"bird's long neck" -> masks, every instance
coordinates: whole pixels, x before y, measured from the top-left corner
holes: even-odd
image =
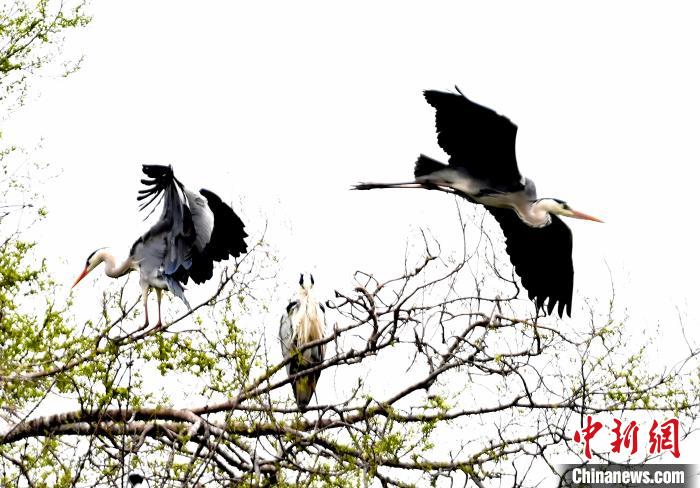
[[[551,223],[551,216],[546,204],[542,201],[538,201],[532,202],[526,202],[520,205],[515,206],[514,209],[520,217],[528,226],[537,228],[546,226]]]
[[[115,257],[110,253],[104,250],[100,250],[96,255],[98,262],[103,262],[105,265],[105,274],[111,278],[117,278],[126,274],[132,270],[133,260],[129,257],[119,265],[117,265]]]
[[[301,343],[305,343],[319,339],[324,336],[320,320],[318,316],[318,304],[315,298],[306,288],[302,288],[299,297],[299,304],[300,320],[297,327],[297,332],[298,338]]]

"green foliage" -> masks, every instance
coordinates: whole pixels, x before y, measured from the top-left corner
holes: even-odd
[[[0,7],[0,102],[12,104],[21,104],[26,96],[29,82],[32,76],[48,65],[55,65],[61,50],[66,32],[87,25],[91,18],[85,14],[86,0],[73,1],[43,0],[34,1],[16,0]],[[63,62],[61,74],[66,75],[78,68],[77,62],[71,65]]]
[[[208,486],[325,486],[354,487],[391,477],[395,486],[436,486],[440,476],[504,479],[502,467],[556,451],[564,437],[552,432],[566,429],[569,416],[584,404],[604,413],[640,409],[686,415],[699,405],[700,370],[689,379],[683,371],[659,373],[647,369],[645,349],[630,352],[625,349],[625,324],[608,318],[574,341],[553,328],[502,317],[482,325],[481,311],[459,308],[464,296],[452,296],[459,270],[469,268],[448,258],[457,269],[443,275],[450,288],[426,319],[430,305],[410,303],[414,294],[430,299],[432,284],[411,291],[410,281],[425,269],[380,285],[390,297],[371,296],[364,287],[358,299],[349,299],[334,330],[348,329],[328,344],[327,361],[338,360],[322,373],[325,389],[355,364],[399,358],[399,349],[414,357],[396,386],[401,392],[408,377],[419,385],[389,401],[378,399],[359,381],[349,396],[311,413],[295,410],[282,363],[259,331],[268,325],[261,318],[278,306],[278,296],[260,283],[277,274],[277,257],[262,239],[254,245],[247,268],[240,258],[222,278],[215,295],[183,321],[166,316],[164,330],[143,329],[134,307],[138,302],[125,283],[100,283],[106,288],[100,304],[81,320],[73,303],[58,301],[62,293],[34,244],[9,224],[17,213],[31,214],[29,220],[41,222],[48,215],[26,181],[16,176],[7,162],[21,150],[10,144],[0,151],[3,187],[0,191],[0,486],[116,486],[133,467],[158,477],[158,486],[193,486],[200,480]],[[86,25],[85,2],[35,1],[0,7],[0,104],[22,104],[31,76],[57,58],[65,33]],[[445,458],[444,434],[458,432],[461,445]],[[419,330],[441,330],[443,338],[430,344],[419,342]],[[440,375],[427,381],[420,381],[424,362]],[[485,401],[473,385],[493,394]],[[12,438],[13,429],[27,431],[26,436]],[[477,319],[463,332],[465,317]],[[376,320],[378,334],[366,334]],[[43,416],[37,426],[24,420]],[[411,472],[404,480],[395,471]],[[530,389],[517,400],[524,384]]]

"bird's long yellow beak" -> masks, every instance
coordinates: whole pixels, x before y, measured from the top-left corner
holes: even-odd
[[[571,217],[579,219],[587,220],[602,223],[604,223],[604,221],[596,217],[580,212],[575,210],[571,210],[572,214]]]
[[[89,272],[90,271],[88,267],[86,266],[84,270],[82,272],[78,277],[72,286],[71,289],[75,287]]]

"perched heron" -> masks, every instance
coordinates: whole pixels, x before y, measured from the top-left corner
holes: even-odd
[[[139,191],[138,201],[144,201],[139,210],[144,210],[153,204],[152,212],[156,209],[158,196],[163,202],[163,210],[157,222],[132,245],[129,255],[121,264],[117,264],[115,257],[104,249],[98,249],[88,256],[84,269],[74,283],[73,288],[91,271],[104,261],[106,276],[117,278],[135,270],[139,271],[145,315],[144,327],[148,325],[148,295],[151,287],[156,290],[158,309],[157,327],[161,327],[161,296],[163,290],[168,290],[181,299],[190,310],[190,305],[185,296],[183,286],[190,278],[196,283],[202,283],[213,277],[213,262],[225,260],[230,256],[237,257],[246,252],[244,224],[234,211],[213,192],[203,189],[196,193],[189,190],[175,177],[171,166],[143,165],[143,172],[148,178],[141,181],[147,188]]]
[[[449,155],[449,164],[444,164],[421,154],[414,165],[414,181],[402,183],[360,183],[352,188],[360,190],[379,188],[421,188],[438,190],[456,194],[474,203],[482,204],[497,220],[506,238],[506,250],[514,267],[537,310],[544,309],[551,315],[556,306],[560,318],[566,312],[570,317],[573,289],[572,236],[570,230],[558,216],[603,222],[596,218],[573,209],[564,201],[552,198],[537,198],[534,181],[520,175],[515,154],[515,143],[517,128],[508,118],[470,100],[457,88],[458,94],[431,90],[423,92],[426,100],[436,111],[436,125],[439,146]]]
[[[301,350],[305,344],[322,339],[325,335],[325,308],[314,296],[312,289],[314,285],[313,275],[309,275],[307,280],[303,273],[299,280],[299,289],[298,296],[287,305],[286,311],[282,316],[280,321],[279,338],[284,359],[291,358],[286,367],[288,375],[292,376],[303,370],[322,363],[325,353],[325,344],[318,345]],[[314,394],[320,371],[316,371],[298,377],[291,382],[296,402],[300,409],[305,409]]]

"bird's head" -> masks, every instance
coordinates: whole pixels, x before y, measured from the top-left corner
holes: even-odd
[[[535,205],[551,214],[580,219],[593,221],[602,223],[603,221],[597,218],[579,211],[572,209],[565,201],[553,198],[543,198],[536,201]]]
[[[307,274],[309,275],[302,273],[300,274],[299,283],[300,287],[305,290],[308,291],[314,286],[314,279],[312,274]]]
[[[87,258],[85,263],[85,267],[72,286],[72,288],[74,287],[86,276],[102,262],[102,256],[97,254],[103,248],[99,248],[91,253]]]

